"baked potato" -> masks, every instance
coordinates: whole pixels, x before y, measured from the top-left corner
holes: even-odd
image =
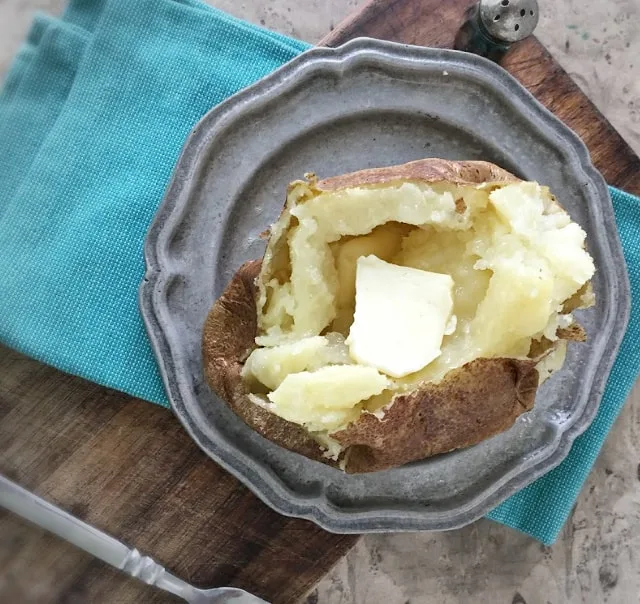
[[[585,234],[543,185],[522,181],[498,166],[485,162],[426,159],[397,166],[365,170],[319,181],[312,173],[289,185],[284,210],[269,232],[265,257],[242,266],[209,312],[203,331],[204,372],[213,391],[254,430],[285,448],[350,472],[378,471],[478,443],[509,428],[520,414],[532,409],[538,385],[563,364],[568,340],[584,341],[586,335],[570,313],[595,303],[589,282],[596,269],[585,247]]]

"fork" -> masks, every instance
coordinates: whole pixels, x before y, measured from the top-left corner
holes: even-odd
[[[128,547],[121,542],[92,526],[80,520],[0,475],[0,506],[33,523],[51,532],[116,568],[148,584],[173,594],[192,604],[269,604],[258,597],[238,588],[224,587],[208,589],[199,589],[171,574],[149,557],[142,555],[137,549]]]

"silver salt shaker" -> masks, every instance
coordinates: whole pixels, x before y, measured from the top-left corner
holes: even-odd
[[[539,19],[539,12],[536,0],[481,0],[469,8],[465,16],[465,22],[456,37],[454,48],[483,56],[496,62],[500,61],[513,43],[523,40],[533,33]]]

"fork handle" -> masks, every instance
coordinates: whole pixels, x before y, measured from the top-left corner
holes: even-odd
[[[53,533],[112,566],[146,583],[157,587],[184,599],[188,599],[194,587],[169,573],[159,564],[149,557],[142,555],[137,549],[128,547],[121,542],[92,526],[82,521],[9,480],[5,476],[0,476],[0,505],[19,516]]]

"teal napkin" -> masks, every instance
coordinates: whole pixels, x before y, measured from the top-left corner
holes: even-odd
[[[186,0],[73,0],[61,20],[38,16],[8,76],[0,104],[0,342],[63,370],[165,406],[169,406],[137,307],[137,291],[143,272],[142,243],[188,132],[204,113],[219,102],[293,58],[309,45],[249,25],[200,3]]]
[[[147,228],[159,204],[186,136],[202,115],[218,102],[272,71],[307,48],[307,44],[255,27],[193,0],[72,0],[61,20],[39,14],[6,79],[0,98],[0,337],[3,343],[60,369],[162,405],[169,405],[137,307],[137,289],[144,272],[142,249]],[[562,465],[494,510],[489,516],[549,544],[555,539],[640,368],[638,305],[634,305],[630,328],[610,380],[599,415],[587,433],[580,437]],[[622,240],[631,274],[634,299],[640,299],[640,199],[612,190]]]

